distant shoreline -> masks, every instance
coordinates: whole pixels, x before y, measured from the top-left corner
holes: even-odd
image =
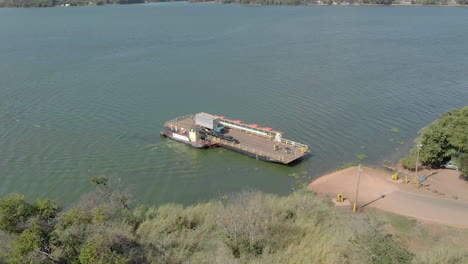
[[[219,1],[202,1],[194,2],[188,1],[189,3],[198,4],[236,4],[241,5],[264,6],[445,6],[464,7],[468,7],[468,5],[454,4],[424,4],[418,3],[410,4],[412,3],[406,4],[408,3],[402,4],[399,3],[389,4],[363,3],[351,3],[353,4],[345,3],[339,3],[327,4],[323,3],[311,4],[313,3],[305,4],[294,4],[290,5],[270,4],[265,4],[247,3],[241,4],[243,3],[223,3]]]
[[[117,3],[104,3],[100,1],[83,1],[83,3],[79,3],[75,2],[71,4],[66,3],[62,4],[58,4],[49,6],[33,6],[35,5],[27,6],[3,6],[1,1],[0,4],[0,8],[41,8],[64,7],[73,7],[96,6],[119,5],[135,5],[153,3],[185,2],[193,4],[232,4],[258,6],[442,6],[463,7],[467,7],[468,5],[463,5],[454,3],[440,4],[435,4],[407,3],[403,4],[399,3],[386,4],[366,3],[352,3],[344,2],[338,3],[334,2],[331,4],[321,3],[313,4],[315,3],[299,4],[286,5],[278,4],[269,4],[247,3],[224,3],[220,1],[183,1],[174,0],[170,1],[147,1],[143,2]]]

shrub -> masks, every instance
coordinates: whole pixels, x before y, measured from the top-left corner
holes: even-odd
[[[0,229],[7,231],[10,233],[20,233],[27,228],[26,226],[26,222],[29,217],[33,215],[34,209],[30,204],[25,201],[24,196],[18,194],[14,194],[6,199],[0,199]]]
[[[417,152],[416,154],[417,150],[415,149],[413,149],[409,152],[411,153],[406,157],[400,160],[400,162],[404,168],[411,170],[415,170],[416,166]]]
[[[422,145],[420,153],[420,161],[425,164],[437,167],[443,162],[457,156],[463,155],[468,152],[468,129],[468,106],[461,109],[454,109],[442,114],[440,118],[419,131],[420,136],[414,141]],[[409,157],[402,159],[402,164],[408,168],[414,167],[411,163],[411,159],[416,153],[417,150],[415,146],[410,152]]]
[[[374,228],[369,231],[358,235],[350,241],[357,247],[357,249],[365,254],[368,258],[372,264],[390,264],[397,263],[401,264],[410,263],[414,255],[408,251],[403,247],[402,243],[394,239],[392,235],[386,233],[377,228]]]

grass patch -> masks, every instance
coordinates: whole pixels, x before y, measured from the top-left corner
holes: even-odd
[[[400,130],[396,128],[392,128],[391,131],[391,132],[398,133]]]
[[[412,231],[416,224],[416,220],[408,218],[407,217],[392,213],[387,213],[387,220],[388,220],[390,225],[391,225],[400,232],[404,233],[408,233]]]
[[[357,154],[356,156],[359,161],[361,161],[367,158],[369,156],[367,156],[363,154]]]
[[[294,178],[297,179],[301,178],[299,177],[301,176],[297,173],[292,173],[287,176],[292,177]]]
[[[308,172],[307,171],[303,171],[299,173],[294,172],[296,173],[294,173],[288,174],[289,177],[293,177],[293,178],[297,179],[307,176]]]
[[[358,166],[358,164],[352,163],[345,163],[345,164],[341,166],[334,169],[333,172],[334,172],[346,169],[352,167]]]
[[[429,223],[421,223],[414,219],[394,213],[375,208],[367,208],[364,213],[375,221],[385,224],[388,227],[384,228],[389,231],[397,238],[406,242],[410,251],[416,254],[415,258],[412,263],[423,263],[427,264],[432,263],[467,263],[468,257],[468,230]],[[443,250],[437,254],[433,254],[434,250],[444,249],[449,247],[450,251]],[[433,257],[432,261],[428,262],[429,256]],[[464,254],[459,254],[464,252]]]

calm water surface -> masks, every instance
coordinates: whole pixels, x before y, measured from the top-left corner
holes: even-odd
[[[379,165],[385,160],[397,161],[408,150],[418,130],[451,108],[468,105],[468,8],[441,7],[269,7],[172,3],[147,5],[29,9],[0,9],[0,197],[18,191],[32,199],[46,196],[66,202],[76,201],[81,195],[91,190],[88,178],[95,176],[113,177],[132,187],[136,200],[147,203],[178,202],[186,204],[249,188],[277,194],[287,194],[295,180],[287,174],[305,172],[311,177],[316,177],[346,162],[357,162],[356,154],[368,155],[365,163]],[[165,120],[202,111],[268,126],[285,132],[285,137],[307,143],[312,151],[312,157],[295,167],[267,163],[222,150],[200,150],[160,138],[158,134]],[[401,132],[390,132],[397,127]]]

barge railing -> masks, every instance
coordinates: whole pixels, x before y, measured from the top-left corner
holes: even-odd
[[[291,146],[300,148],[303,152],[309,151],[308,150],[308,146],[304,144],[290,140],[286,139],[281,139],[281,142],[285,144],[291,145]]]
[[[256,134],[261,136],[270,138],[274,138],[277,133],[277,132],[268,131],[261,128],[252,127],[252,126],[245,124],[237,123],[233,121],[224,119],[220,121],[220,123],[227,127],[243,131],[249,133]]]

